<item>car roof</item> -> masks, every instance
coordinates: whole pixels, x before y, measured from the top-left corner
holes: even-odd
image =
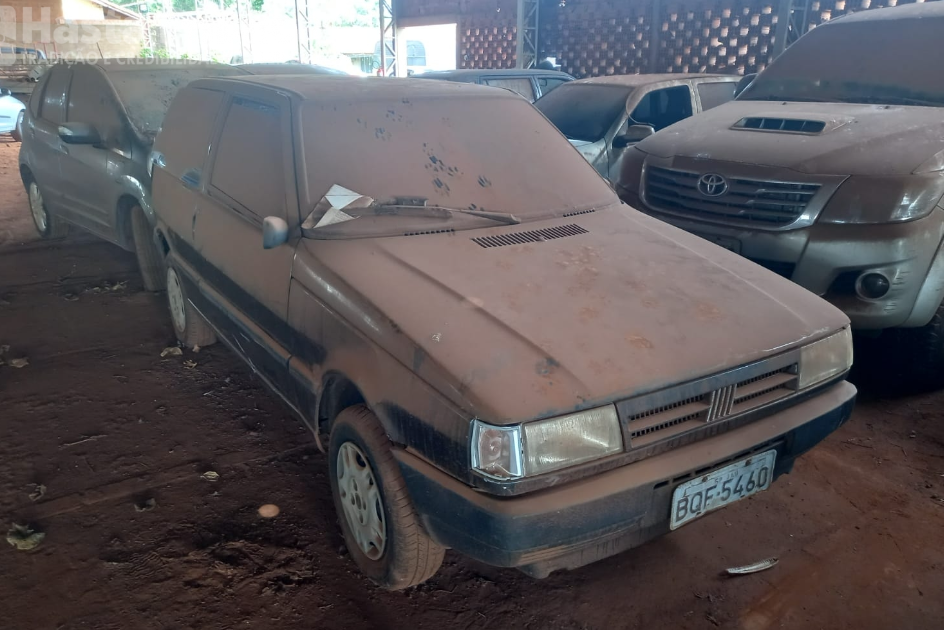
[[[348,74],[343,71],[315,64],[291,63],[287,62],[277,63],[259,63],[237,64],[236,67],[256,75],[269,74],[306,74],[335,75],[342,76]]]
[[[704,78],[726,79],[732,81],[739,81],[742,77],[738,75],[729,75],[694,73],[664,73],[662,74],[633,74],[604,76],[578,80],[572,84],[577,85],[587,84],[596,85],[606,85],[636,87],[666,82]]]
[[[906,5],[861,11],[842,16],[827,22],[821,26],[850,24],[850,23],[922,18],[944,18],[944,4],[937,2],[922,2]]]
[[[465,83],[397,78],[317,75],[254,75],[204,78],[193,81],[190,86],[196,88],[200,87],[230,91],[239,86],[252,86],[273,88],[289,94],[302,101],[334,104],[355,99],[359,101],[380,101],[401,100],[407,103],[410,98],[437,99],[462,98],[522,100],[520,96],[510,91]]]
[[[546,77],[553,76],[563,78],[574,78],[567,74],[554,70],[532,69],[458,69],[456,70],[430,71],[415,74],[414,78],[450,79],[457,80],[473,80],[485,76],[499,76],[503,75],[520,76],[539,76]]]

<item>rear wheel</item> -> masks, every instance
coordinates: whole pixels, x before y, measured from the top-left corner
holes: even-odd
[[[216,335],[196,309],[187,298],[185,290],[178,274],[172,264],[168,264],[166,276],[167,299],[174,331],[179,342],[185,346],[191,348],[195,346],[205,347],[211,345],[217,341]]]
[[[29,205],[32,217],[37,231],[42,238],[47,239],[61,238],[67,235],[68,231],[68,225],[48,212],[41,190],[35,180],[30,179],[27,188]]]
[[[378,419],[365,405],[358,405],[343,410],[332,426],[329,449],[329,463],[333,497],[343,536],[350,554],[362,572],[379,585],[390,590],[402,589],[424,582],[437,572],[443,561],[444,549],[430,538],[423,529],[410,500],[403,477],[391,452],[391,445]]]
[[[160,291],[165,288],[166,276],[163,263],[163,259],[154,242],[150,224],[142,209],[138,205],[130,209],[132,230],[135,250],[144,286],[147,291]]]

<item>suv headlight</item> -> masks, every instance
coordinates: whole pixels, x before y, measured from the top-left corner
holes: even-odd
[[[853,360],[853,353],[851,329],[848,327],[826,338],[801,348],[800,353],[799,376],[799,390],[806,389],[845,372],[851,368]]]
[[[847,179],[832,196],[818,220],[823,223],[846,224],[868,224],[896,222],[918,219],[928,215],[935,207],[944,195],[944,176],[940,173],[889,177],[867,177],[853,176]]]
[[[577,465],[623,451],[622,433],[615,405],[607,406],[554,418],[508,427],[493,426],[476,419],[473,423],[471,452],[473,468],[483,474],[497,479],[508,480],[537,475]]]

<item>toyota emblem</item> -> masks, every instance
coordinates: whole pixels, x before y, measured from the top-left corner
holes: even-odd
[[[716,174],[711,173],[701,176],[698,181],[697,188],[704,196],[713,197],[717,197],[722,195],[727,192],[728,188],[727,182],[723,176]]]

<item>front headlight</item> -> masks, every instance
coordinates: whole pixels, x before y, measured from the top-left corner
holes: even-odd
[[[496,427],[477,420],[473,420],[472,443],[472,467],[487,476],[507,480],[542,474],[605,457],[623,450],[622,435],[616,408],[612,405],[555,418],[508,427]]]
[[[828,202],[819,219],[822,223],[845,224],[871,224],[906,221],[921,218],[929,214],[944,195],[944,176],[940,172],[931,174],[889,177],[865,177],[853,176],[846,180]]]
[[[853,353],[851,329],[848,327],[826,338],[801,348],[799,370],[799,390],[806,389],[845,372],[851,368],[853,360]]]

